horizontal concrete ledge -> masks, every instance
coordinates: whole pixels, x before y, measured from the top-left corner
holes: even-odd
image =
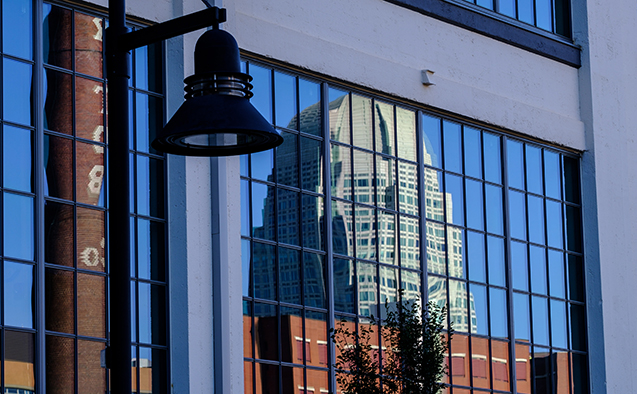
[[[581,67],[580,49],[572,44],[553,39],[525,28],[495,18],[456,4],[441,0],[384,0],[389,2],[472,31],[531,52],[576,68]]]

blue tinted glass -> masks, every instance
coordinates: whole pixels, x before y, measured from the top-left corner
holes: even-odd
[[[582,233],[581,228],[581,214],[579,208],[567,205],[565,208],[566,224],[566,242],[568,250],[577,252],[581,252],[582,245],[581,236]]]
[[[251,268],[251,252],[250,241],[242,238],[241,243],[242,272],[242,294],[244,297],[248,297],[252,296],[250,287],[251,277],[250,266]]]
[[[279,257],[278,255],[281,301],[296,304],[301,304],[301,282],[301,256],[299,251],[285,248],[279,248]],[[276,285],[273,276],[269,276],[264,282],[263,277],[259,278],[255,276],[255,291],[261,292],[260,288],[265,288]],[[255,275],[262,273],[268,268],[267,264],[274,262],[269,259],[264,261],[264,265],[259,267],[259,271],[255,270]],[[273,286],[269,293],[263,292],[265,296],[260,298],[273,298],[276,290]],[[261,252],[258,256],[255,252],[255,258],[261,255]],[[266,250],[271,250],[268,246]],[[274,270],[274,266],[270,267]]]
[[[165,252],[163,240],[164,240],[164,227],[163,223],[138,218],[138,243],[137,247],[138,259],[138,274],[140,278],[162,281],[165,281]]]
[[[502,196],[502,188],[488,184],[485,184],[486,200],[486,216],[487,231],[494,234],[503,235],[503,219]]]
[[[162,47],[161,43],[158,43],[135,49],[135,83],[137,88],[157,92],[161,92],[163,85],[162,81],[163,75],[161,56],[162,56]]]
[[[423,146],[424,156],[424,164],[433,166],[438,168],[442,167],[440,124],[441,120],[439,118],[427,115],[422,115],[422,121],[424,132],[424,142]]]
[[[501,184],[501,175],[502,169],[500,149],[500,137],[489,133],[483,133],[483,140],[485,180],[491,182]]]
[[[515,328],[515,339],[518,340],[530,341],[530,332],[529,309],[529,299],[528,295],[514,292],[513,297],[514,326]]]
[[[563,248],[562,219],[562,203],[546,200],[547,220],[547,233],[548,245],[552,247],[559,248]]]
[[[565,298],[565,284],[564,265],[564,261],[563,254],[560,252],[552,250],[549,250],[548,256],[549,266],[549,274],[550,296],[556,297]]]
[[[249,190],[250,186],[249,182],[245,180],[241,180],[241,235],[246,236],[250,236],[250,205]]]
[[[547,299],[541,297],[533,296],[532,299],[533,328],[533,342],[536,344],[548,346],[549,344],[548,310]]]
[[[149,145],[156,137],[157,131],[161,130],[163,126],[163,101],[156,97],[147,95],[140,93],[136,93],[136,118],[135,116],[136,123],[135,134],[137,141],[135,148],[140,151],[145,152],[149,152],[158,154],[160,153]]]
[[[32,155],[32,131],[5,125],[3,131],[3,173],[4,187],[28,192],[32,192],[32,184],[33,180],[32,165],[33,160]]]
[[[534,24],[533,0],[518,0],[518,18],[519,20],[530,24]]]
[[[353,262],[349,260],[333,258],[333,278],[334,300],[334,306],[335,310],[344,312],[355,313],[355,292],[354,269]]]
[[[538,293],[546,295],[547,293],[547,274],[545,250],[546,249],[531,245],[529,252],[529,261],[531,269],[531,288],[532,292]]]
[[[526,165],[527,187],[527,191],[538,194],[543,194],[542,179],[543,170],[542,161],[542,154],[541,149],[532,146],[526,145]]]
[[[548,31],[552,31],[552,11],[551,0],[536,0],[537,21],[536,25],[541,28]]]
[[[525,194],[513,191],[509,191],[510,226],[511,236],[514,238],[525,240],[526,238],[526,219],[525,198]]]
[[[464,231],[456,227],[448,226],[447,229],[447,250],[449,267],[448,268],[449,276],[461,278],[466,278],[466,268],[465,266],[466,262],[464,250],[465,246]]]
[[[568,265],[568,289],[569,299],[584,302],[585,298],[584,287],[584,272],[581,257],[573,255],[568,255],[567,259]]]
[[[275,182],[273,168],[274,170],[274,150],[271,149],[251,154],[251,172],[252,178],[266,181]]]
[[[253,78],[253,82],[252,80],[253,87],[252,91],[254,95],[250,100],[253,105],[261,114],[264,118],[270,122],[272,122],[272,97],[271,70],[261,67],[255,65],[250,62],[249,69],[250,74]]]
[[[464,129],[464,149],[465,171],[465,175],[477,178],[482,178],[481,137],[479,130],[465,126]]]
[[[557,199],[561,199],[561,191],[560,182],[561,178],[560,173],[560,158],[558,153],[544,150],[544,175],[546,196]]]
[[[484,235],[483,234],[471,231],[467,231],[467,246],[468,250],[467,257],[468,261],[469,277],[470,280],[482,282],[486,282],[485,253]]]
[[[351,155],[351,148],[333,144],[331,146],[331,191],[333,196],[348,200],[352,200],[352,196]]]
[[[274,240],[275,236],[274,209],[273,205],[275,188],[257,183],[252,183],[252,235],[259,238],[271,240]]]
[[[483,196],[482,183],[477,181],[466,179],[466,189],[467,197],[466,201],[467,217],[467,227],[480,230],[484,230],[483,201]]]
[[[276,148],[276,168],[277,182],[286,185],[295,187],[299,187],[298,158],[298,135],[282,131],[281,135],[284,139],[283,144]],[[264,176],[266,179],[270,176],[269,169],[259,168],[260,167],[270,165],[270,157],[267,155],[262,155],[261,152],[252,155],[254,164],[253,169],[253,174],[257,175],[257,178],[263,179]],[[309,169],[304,169],[303,175],[312,170],[317,163],[320,165],[320,157],[315,157],[308,165]]]
[[[449,310],[450,318],[452,324],[455,331],[469,332],[468,318],[467,297],[467,284],[464,282],[453,280],[449,280],[449,302],[451,306]]]
[[[471,332],[483,335],[488,335],[488,323],[487,312],[488,308],[487,301],[487,291],[486,286],[471,284],[470,287],[470,301],[471,321]],[[475,310],[475,318],[472,316]]]
[[[350,116],[349,112],[350,108],[349,103],[349,94],[346,92],[331,88],[329,90],[329,118],[330,138],[333,140],[348,144],[350,144]]]
[[[528,290],[528,272],[527,253],[526,244],[515,242],[511,242],[511,264],[512,274],[513,288],[521,290]]]
[[[150,209],[150,167],[149,158],[145,156],[136,156],[137,162],[137,178],[132,178],[132,180],[136,180],[137,192],[137,212],[140,214],[149,215]]]
[[[272,300],[277,300],[277,289],[278,283],[275,256],[275,247],[255,242],[253,245],[252,266],[252,274],[253,282],[249,284],[255,287],[249,291],[253,297]],[[283,264],[286,264],[294,262],[298,267],[300,263],[298,256],[298,252],[296,252],[296,259],[287,259],[286,249],[282,248],[280,258],[285,258]]]
[[[274,82],[275,88],[275,111],[276,125],[292,129],[298,129],[296,114],[297,114],[296,91],[296,79],[291,75],[275,72]]]
[[[428,299],[439,307],[448,306],[447,297],[446,280],[447,279],[430,275],[428,278]],[[447,326],[445,318],[443,324],[446,329],[446,325]]]
[[[523,144],[512,140],[507,140],[507,168],[508,172],[509,186],[519,189],[524,189],[524,167]]]
[[[24,63],[5,58],[3,60],[3,98],[3,113],[5,120],[27,125],[32,125],[32,108],[31,103],[32,81],[32,66]]]
[[[9,193],[4,193],[4,255],[10,257],[32,260],[34,259],[34,214],[33,199],[29,197],[21,196]]]
[[[504,253],[504,240],[498,237],[488,236],[487,239],[487,259],[489,278],[489,283],[493,285],[505,286],[506,280],[505,262]]]
[[[299,130],[303,132],[315,135],[321,135],[321,116],[320,93],[320,85],[317,83],[308,81],[303,79],[299,79],[299,91],[300,113],[300,122],[301,122]],[[277,104],[280,99],[277,95]]]
[[[484,7],[488,9],[493,10],[493,0],[477,0],[476,3],[478,5]]]
[[[323,198],[304,194],[302,194],[302,228],[303,246],[315,249],[321,250],[325,249],[323,231],[324,215]]]
[[[438,221],[444,221],[444,198],[442,176],[442,172],[433,170],[425,167],[424,172],[424,183],[423,187],[425,191],[426,217],[428,219],[432,219]]]
[[[6,325],[27,328],[33,328],[34,317],[33,282],[33,266],[29,265],[9,262],[4,263],[4,324]]]
[[[352,256],[354,243],[353,226],[352,204],[333,200],[332,203],[332,214],[331,223],[333,234],[332,238],[333,246],[333,252],[335,253]]]
[[[515,7],[515,0],[498,0],[497,3],[496,11],[505,15],[515,18],[516,14]]]
[[[534,243],[543,244],[545,243],[544,232],[544,213],[543,198],[528,195],[528,213],[529,221],[528,225],[529,229],[529,241]]]
[[[445,169],[448,171],[452,171],[458,173],[462,173],[462,152],[461,129],[459,124],[450,122],[445,120],[443,124],[444,153]]]
[[[139,341],[143,343],[152,343],[152,320],[151,297],[151,285],[147,283],[138,283],[138,301],[139,309],[138,307],[139,325]]]
[[[33,28],[33,23],[32,0],[2,0],[3,49],[4,53],[32,60],[33,40],[32,34]]]
[[[563,348],[567,348],[567,339],[566,316],[566,303],[556,300],[551,300],[550,304],[551,310],[551,324],[552,346],[557,347]]]
[[[323,148],[322,141],[304,137],[301,137],[301,161],[302,165],[301,178],[302,188],[308,190],[319,193],[323,193]]]
[[[464,215],[463,208],[464,204],[463,179],[464,178],[446,173],[445,179],[446,203],[449,205],[446,210],[447,216],[447,222],[459,225],[464,225]]]
[[[571,348],[575,350],[586,351],[586,347],[587,340],[585,318],[585,308],[581,305],[569,304],[570,310],[570,330]]]
[[[305,305],[317,308],[327,308],[327,295],[325,291],[327,284],[325,280],[325,257],[318,254],[305,252],[303,255],[303,293],[305,300]]]
[[[491,335],[492,337],[507,338],[508,336],[507,311],[506,292],[504,289],[489,288],[490,300],[490,309]]]
[[[277,204],[277,223],[278,241],[281,242],[296,245],[300,245],[299,232],[300,216],[299,207],[300,209],[299,193],[283,189],[278,189]]]
[[[248,168],[249,170],[249,156],[248,154],[244,154],[240,156],[240,175],[242,176],[249,177]]]
[[[580,200],[579,169],[579,163],[578,159],[564,156],[563,159],[563,180],[565,200],[579,205]]]

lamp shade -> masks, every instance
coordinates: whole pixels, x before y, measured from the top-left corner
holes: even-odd
[[[282,143],[283,139],[280,135],[249,101],[252,96],[251,76],[241,72],[238,45],[230,33],[215,28],[204,33],[198,40],[195,51],[195,74],[185,79],[185,101],[152,143],[153,148],[166,153],[190,156],[227,156],[258,152],[274,148]]]

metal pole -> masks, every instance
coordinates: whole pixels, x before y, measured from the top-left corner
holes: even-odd
[[[111,377],[110,384],[110,393],[131,393],[132,386],[131,369],[131,302],[130,251],[130,184],[129,139],[129,104],[128,81],[130,77],[129,63],[130,53],[126,50],[119,48],[117,44],[121,36],[127,33],[125,22],[125,0],[109,0],[109,27],[106,35],[108,75],[108,198],[109,216],[108,220],[110,285],[110,355],[109,365]]]

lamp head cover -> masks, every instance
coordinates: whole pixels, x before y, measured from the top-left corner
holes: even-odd
[[[240,56],[237,43],[233,36],[216,25],[214,29],[207,31],[198,39],[195,50],[195,74],[185,79],[185,101],[151,144],[154,149],[167,153],[189,156],[227,156],[258,152],[274,148],[283,142],[283,138],[249,101],[253,94],[250,75],[241,72]]]

